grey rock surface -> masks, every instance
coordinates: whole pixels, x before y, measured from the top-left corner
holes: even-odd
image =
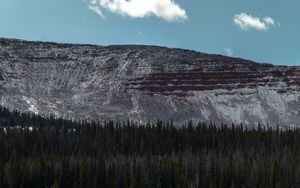
[[[85,119],[98,121],[109,120],[117,120],[121,121],[130,119],[142,122],[171,119],[178,124],[191,120],[205,122],[211,121],[251,125],[259,123],[275,126],[300,126],[300,67],[275,66],[270,64],[263,64],[238,58],[234,58],[218,55],[211,55],[188,50],[167,48],[154,46],[131,45],[117,46],[105,46],[83,45],[36,42],[0,38],[0,87],[1,105],[23,112],[30,112],[48,116],[52,115],[69,119],[81,120]]]

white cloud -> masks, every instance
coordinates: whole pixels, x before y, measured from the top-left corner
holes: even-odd
[[[241,13],[234,16],[234,23],[240,27],[243,30],[255,29],[260,30],[268,30],[270,26],[274,26],[278,25],[279,26],[280,24],[275,22],[271,17],[260,18],[249,15],[245,13]]]
[[[270,17],[265,17],[264,19],[265,23],[271,25],[275,25],[275,21]]]
[[[225,48],[224,51],[227,56],[233,56],[234,54],[233,50],[230,48]]]
[[[83,0],[89,2],[89,9],[93,10],[99,15],[103,16],[102,10],[105,9],[110,11],[114,13],[135,18],[142,18],[153,15],[163,19],[169,22],[184,20],[186,20],[188,17],[185,10],[183,9],[176,3],[172,0]]]
[[[90,4],[88,7],[88,8],[96,13],[101,16],[104,17],[103,13],[101,12],[100,7],[96,5]]]

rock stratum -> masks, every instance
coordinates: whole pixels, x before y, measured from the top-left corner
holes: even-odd
[[[30,112],[47,116],[51,115],[68,119],[83,120],[83,119],[99,121],[108,120],[116,120],[121,121],[129,119],[143,122],[172,119],[176,123],[180,124],[189,120],[205,122],[219,122],[252,125],[260,123],[265,125],[280,126],[300,126],[300,67],[277,66],[269,64],[263,64],[238,58],[234,58],[218,55],[212,55],[188,50],[151,46],[134,45],[114,46],[104,46],[63,44],[40,42],[32,42],[20,40],[0,38],[0,87],[1,105],[22,112]]]

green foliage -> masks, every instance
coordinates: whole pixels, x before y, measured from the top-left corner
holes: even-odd
[[[240,126],[229,126],[223,125],[219,126],[203,124],[194,125],[190,122],[187,126],[176,128],[170,123],[159,122],[152,124],[140,125],[130,121],[122,123],[107,122],[103,123],[74,122],[50,117],[44,118],[35,115],[21,114],[15,111],[11,112],[4,108],[0,108],[0,187],[6,187],[13,188],[18,187],[29,188],[49,187],[47,188],[70,187],[78,188],[125,187],[135,188],[144,187],[232,187],[300,187],[300,133],[299,129],[281,131],[280,129],[262,128],[244,128]]]

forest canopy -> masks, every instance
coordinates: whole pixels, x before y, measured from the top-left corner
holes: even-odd
[[[251,128],[247,127],[230,125],[198,124],[188,123],[181,127],[176,127],[170,122],[157,121],[157,123],[141,125],[133,122],[107,122],[103,123],[87,122],[75,122],[51,117],[47,118],[30,114],[24,114],[1,107],[0,112],[0,187],[7,187],[11,188],[20,187],[26,188],[45,187],[51,188],[62,187],[81,187],[85,188],[112,187],[245,187],[300,187],[300,133],[299,129],[280,130],[279,128],[256,127]]]

